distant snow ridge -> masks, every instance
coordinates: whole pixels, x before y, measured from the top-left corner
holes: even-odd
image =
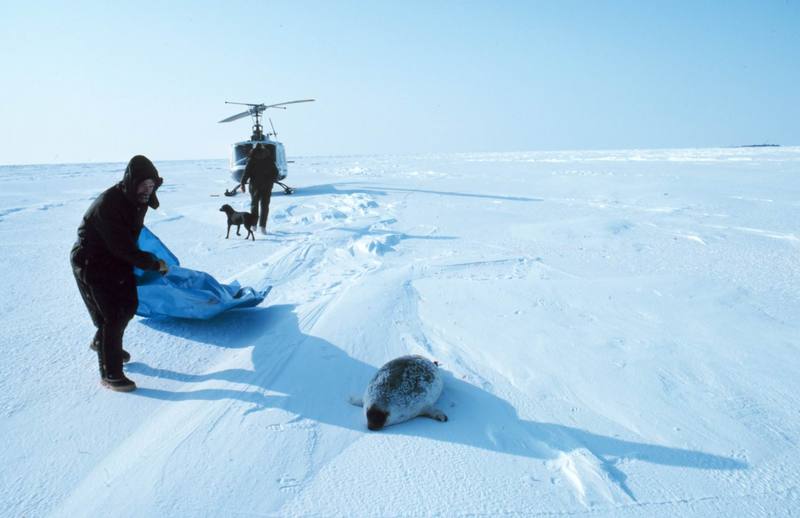
[[[16,212],[22,211],[26,209],[22,207],[11,207],[13,208],[9,208],[0,210],[0,221],[3,221],[5,217]]]
[[[69,203],[77,201],[83,201],[84,197],[79,199],[60,202],[37,203],[25,206],[21,206],[4,208],[0,208],[0,222],[4,221],[7,217],[12,215],[19,216],[23,213],[33,211],[46,211],[63,207]]]

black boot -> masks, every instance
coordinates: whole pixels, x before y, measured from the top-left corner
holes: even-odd
[[[122,360],[123,363],[127,363],[130,361],[131,357],[129,353],[123,349],[121,352]],[[90,344],[90,349],[96,352],[98,351],[98,341],[96,337]]]
[[[99,329],[94,343],[97,349],[102,384],[112,390],[122,392],[129,392],[136,389],[135,383],[126,377],[123,372],[123,362],[126,355],[130,357],[122,348],[122,339],[128,319],[106,321]]]
[[[122,367],[120,366],[113,370],[118,372],[109,371],[105,363],[103,356],[102,351],[98,351],[99,368],[101,379],[101,384],[106,387],[112,390],[122,392],[130,392],[135,390],[136,386],[134,382],[126,377],[122,371]]]
[[[101,379],[101,383],[106,387],[114,391],[123,392],[130,392],[136,390],[136,385],[133,381],[129,379],[121,372],[113,374],[105,373]]]

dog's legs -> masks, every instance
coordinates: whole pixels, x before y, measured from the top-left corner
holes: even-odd
[[[229,237],[230,229],[231,225],[229,223],[227,231],[226,238],[227,240]]]
[[[241,224],[237,225],[237,230],[236,235],[239,236],[240,234],[240,228]]]

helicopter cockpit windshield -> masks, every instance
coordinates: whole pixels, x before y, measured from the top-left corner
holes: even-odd
[[[239,181],[248,161],[250,153],[256,144],[260,143],[266,147],[271,149],[271,154],[275,159],[276,165],[278,169],[278,180],[282,180],[286,178],[287,169],[284,149],[281,143],[273,141],[263,141],[261,142],[247,141],[234,144],[232,148],[231,165],[231,169],[235,179]]]
[[[235,144],[233,152],[234,154],[232,162],[232,166],[245,166],[250,153],[254,146],[254,143]]]

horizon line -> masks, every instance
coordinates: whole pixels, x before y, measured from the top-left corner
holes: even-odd
[[[642,147],[620,148],[567,148],[557,149],[488,151],[412,152],[393,153],[389,152],[379,153],[356,153],[305,155],[297,155],[294,159],[366,157],[385,156],[392,156],[409,157],[434,155],[497,154],[528,153],[596,152],[623,152],[646,151],[732,149],[773,149],[777,148],[786,149],[800,147],[798,144],[787,145],[762,143],[762,144],[727,145],[697,147]],[[94,160],[86,161],[10,163],[0,163],[0,167],[16,167],[68,165],[91,165],[114,164],[126,164],[130,159],[122,161]],[[228,161],[228,158],[213,157],[215,158],[184,158],[150,159],[154,162],[160,162],[210,161],[215,160]]]

